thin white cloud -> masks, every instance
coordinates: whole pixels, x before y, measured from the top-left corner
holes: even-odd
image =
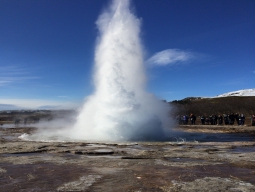
[[[31,69],[26,68],[26,67],[17,66],[11,65],[13,66],[0,66],[0,87],[6,86],[10,84],[21,83],[29,80],[36,79],[40,78],[41,77],[31,75],[32,73]]]
[[[7,85],[8,84],[12,82],[10,81],[4,80],[0,80],[0,87],[3,86]],[[1,79],[2,79],[2,78],[1,77]]]
[[[167,65],[173,65],[179,63],[186,62],[190,60],[195,57],[193,53],[191,52],[181,50],[177,49],[169,49],[159,52],[155,53],[152,57],[147,60],[147,64],[148,63],[152,65],[164,66]]]

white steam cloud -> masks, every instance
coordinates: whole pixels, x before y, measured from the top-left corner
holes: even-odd
[[[169,107],[168,103],[159,100],[145,91],[146,83],[146,78],[144,64],[143,51],[139,36],[140,32],[140,20],[135,17],[129,10],[129,0],[113,0],[109,10],[100,15],[96,23],[99,30],[99,34],[95,54],[94,82],[95,90],[93,94],[86,101],[81,111],[73,128],[61,132],[57,132],[58,136],[68,137],[74,140],[94,140],[99,141],[138,140],[160,140],[164,139],[168,128],[170,128]]]
[[[95,60],[95,74],[94,78],[95,86],[95,93],[88,98],[78,118],[72,135],[81,139],[94,140],[127,140],[144,137],[161,137],[163,133],[162,127],[166,128],[169,124],[169,117],[167,117],[168,109],[167,105],[145,91],[145,86],[146,80],[143,57],[143,52],[139,36],[140,32],[140,20],[135,17],[129,10],[129,0],[114,0],[109,10],[101,15],[96,23],[100,33],[96,49]]]
[[[152,65],[161,65],[159,66],[171,65],[182,62],[184,62],[188,61],[194,57],[194,55],[190,52],[184,51],[177,49],[168,49],[154,54],[151,58],[147,60],[147,64],[148,63]]]

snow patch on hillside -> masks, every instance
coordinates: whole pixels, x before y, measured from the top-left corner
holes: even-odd
[[[255,88],[251,89],[246,89],[230,92],[215,96],[218,97],[222,97],[237,96],[255,96]]]

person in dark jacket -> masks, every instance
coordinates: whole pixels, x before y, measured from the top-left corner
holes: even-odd
[[[252,114],[251,121],[252,126],[255,126],[255,113],[253,116]]]
[[[228,125],[229,123],[229,116],[227,114],[223,114],[223,117],[225,125]]]
[[[193,114],[191,114],[190,117],[190,121],[192,125],[194,125],[196,120],[196,116]]]
[[[234,113],[231,113],[229,116],[229,120],[230,120],[229,124],[232,125],[234,124],[235,118]]]
[[[223,119],[222,115],[218,115],[218,125],[222,125],[223,121]]]
[[[205,125],[205,116],[203,114],[200,119],[201,120],[201,124],[204,125]]]
[[[240,116],[240,124],[241,126],[244,125],[245,121],[245,117],[242,113]]]

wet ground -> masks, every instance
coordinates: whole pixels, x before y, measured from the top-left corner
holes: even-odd
[[[36,128],[0,128],[0,191],[101,191],[109,192],[122,191],[202,191],[255,191],[255,143],[254,128],[250,127],[215,128],[194,126],[183,126],[178,129],[182,131],[180,136],[172,137],[169,141],[161,142],[131,142],[113,143],[109,142],[105,143],[71,142],[45,142],[25,141],[17,138],[24,133],[31,134]]]

